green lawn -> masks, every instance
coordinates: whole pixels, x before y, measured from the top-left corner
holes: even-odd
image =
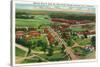
[[[26,59],[21,63],[32,63],[43,62],[43,60],[41,60],[41,59],[37,57],[34,57],[30,59]]]
[[[41,52],[42,47],[36,47],[32,50]]]
[[[61,61],[68,60],[66,56],[65,58],[65,54],[59,53],[55,53],[51,56],[47,56],[46,54],[42,54],[38,55],[44,58],[49,61]]]
[[[79,32],[87,30],[85,29],[84,29],[80,27],[81,28],[72,28],[70,29],[74,32]]]
[[[48,24],[50,24],[50,21],[46,19],[16,19],[16,27],[33,27],[38,28],[38,26]]]
[[[90,39],[86,39],[82,40],[79,44],[83,46],[87,45],[91,45],[91,43]]]
[[[83,46],[87,45],[91,45],[91,40],[87,38],[88,39],[82,39],[78,38],[75,40],[79,45]]]
[[[16,56],[24,57],[26,52],[16,47],[15,50]]]
[[[39,54],[40,57],[45,58],[43,59],[50,61],[48,62],[53,61],[67,61],[68,60],[67,57],[64,57],[66,56],[60,53],[56,53],[51,56],[48,56],[44,54]],[[43,62],[47,62],[43,60],[41,60],[41,59],[37,57],[32,57],[34,58],[26,59],[21,63],[32,63]]]

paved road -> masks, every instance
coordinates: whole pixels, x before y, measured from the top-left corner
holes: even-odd
[[[28,52],[28,48],[25,47],[19,44],[16,44],[16,48],[17,46],[18,48],[23,50],[24,51]],[[32,49],[32,53],[36,53],[43,54],[45,52],[33,51]]]
[[[66,54],[70,56],[72,60],[74,60],[78,59],[74,53],[73,53],[71,48],[69,47],[67,47],[67,45],[65,41],[59,36],[57,32],[55,32],[52,28],[48,27],[48,29],[54,37],[60,44],[65,46],[66,50],[65,48]]]

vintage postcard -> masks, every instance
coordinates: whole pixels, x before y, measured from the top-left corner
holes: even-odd
[[[85,60],[87,61],[91,60],[91,61],[96,59],[96,11],[95,6],[91,5],[80,4],[80,5],[75,4],[61,3],[50,3],[26,1],[13,1],[12,16],[12,57],[12,65],[28,65],[41,64],[58,63],[76,62],[81,62]]]

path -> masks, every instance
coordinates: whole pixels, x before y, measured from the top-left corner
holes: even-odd
[[[48,27],[48,29],[57,41],[66,48],[65,50],[67,55],[69,55],[70,56],[72,60],[74,60],[78,59],[74,53],[73,52],[71,48],[69,47],[67,47],[67,45],[65,41],[59,36],[57,32],[55,32],[52,28]]]
[[[23,60],[31,58],[36,56],[37,57],[44,61],[48,62],[49,61],[39,56],[34,54],[35,53],[41,53],[43,52],[38,52],[32,51],[33,55],[31,56],[26,57],[26,56],[15,61],[18,63],[22,62]],[[24,51],[28,52],[28,48],[25,47],[21,45],[17,44],[16,43],[16,47],[23,50]]]
[[[74,48],[75,47],[79,47],[84,48],[84,46],[79,45],[77,42],[72,39],[72,40],[74,43],[75,44],[71,47]]]

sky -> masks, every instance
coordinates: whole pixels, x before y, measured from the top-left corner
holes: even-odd
[[[70,11],[74,11],[87,12],[95,13],[95,7],[90,5],[80,5],[66,4],[59,4],[61,5],[57,4],[56,5],[48,4],[26,4],[20,3],[16,3],[16,9],[21,9],[34,10],[50,10],[48,9],[52,10],[51,9],[56,11],[57,10],[61,10],[65,11],[63,10],[68,11],[66,10]]]

